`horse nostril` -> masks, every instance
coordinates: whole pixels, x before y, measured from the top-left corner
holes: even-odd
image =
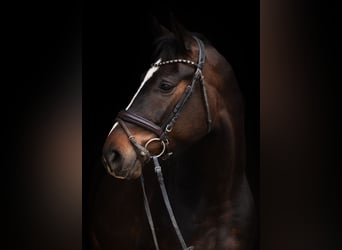
[[[122,157],[119,151],[118,150],[114,150],[114,149],[110,152],[112,153],[109,153],[108,161],[110,162],[107,162],[114,165],[118,165],[116,164],[120,163]]]
[[[120,166],[122,161],[122,157],[121,153],[117,150],[115,149],[111,149],[111,150],[105,153],[103,158],[104,164],[108,167],[113,171],[116,169],[118,169]]]
[[[118,153],[120,152],[116,150],[112,150],[112,154],[111,161],[113,164],[118,163],[120,162],[122,157],[120,153]]]

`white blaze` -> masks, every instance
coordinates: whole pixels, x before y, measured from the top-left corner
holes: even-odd
[[[125,110],[128,110],[131,106],[138,95],[145,84],[153,75],[159,68],[159,66],[152,66],[147,72],[140,86],[137,91],[134,95],[127,107],[126,106]],[[110,135],[115,128],[117,127],[118,123],[117,121],[113,126],[108,135]],[[158,59],[155,64],[159,63],[161,60],[162,59]]]
[[[118,123],[119,122],[115,122],[108,135],[109,136],[116,127],[117,127]]]
[[[128,105],[125,110],[128,110],[130,108],[134,101],[137,96],[143,87],[144,85],[153,75],[159,68],[160,67],[152,66],[148,71],[145,76],[140,86],[135,94]],[[158,63],[162,60],[160,59],[155,63]]]

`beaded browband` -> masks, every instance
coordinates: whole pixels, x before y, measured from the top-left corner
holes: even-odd
[[[200,66],[196,63],[190,60],[182,59],[171,59],[173,60],[162,61],[158,63],[155,63],[150,66],[155,67],[157,67],[168,64],[178,63],[182,63],[189,64],[196,67],[198,67]]]

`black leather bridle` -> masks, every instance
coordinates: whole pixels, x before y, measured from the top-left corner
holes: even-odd
[[[180,63],[188,64],[194,66],[196,70],[192,79],[186,88],[183,94],[165,121],[160,126],[151,121],[128,110],[123,110],[118,113],[116,119],[127,135],[136,152],[138,157],[143,164],[147,163],[152,158],[158,178],[164,201],[173,225],[181,245],[183,249],[193,249],[193,246],[187,247],[178,226],[170,204],[164,183],[161,167],[158,161],[159,157],[163,156],[163,159],[167,159],[167,157],[173,153],[168,152],[167,147],[169,143],[169,139],[168,135],[172,130],[185,105],[189,99],[197,82],[201,84],[202,93],[207,116],[207,126],[208,134],[211,130],[211,123],[212,123],[206,88],[202,71],[205,61],[205,48],[203,42],[195,36],[193,37],[198,45],[198,63],[185,59],[176,59],[158,62],[152,65],[152,67],[158,67],[169,64]],[[130,132],[125,123],[126,122],[133,124],[150,131],[159,136],[150,140],[143,146],[138,143],[135,138]],[[155,247],[158,250],[159,248],[153,222],[145,190],[143,175],[140,178],[143,192],[145,209],[153,236]],[[148,145],[154,141],[160,141],[162,148],[161,153],[152,156],[148,150]]]
[[[131,123],[150,131],[157,135],[163,145],[167,147],[169,143],[168,135],[172,130],[180,114],[192,93],[196,84],[198,81],[201,85],[203,95],[204,103],[207,115],[207,121],[208,133],[211,129],[211,117],[205,84],[202,72],[203,66],[205,62],[205,50],[204,45],[202,41],[196,37],[193,37],[198,45],[198,64],[190,60],[182,59],[176,59],[158,62],[151,66],[159,67],[165,65],[177,63],[181,63],[188,64],[194,66],[196,70],[192,79],[172,111],[162,124],[158,125],[151,121],[132,112],[128,110],[123,110],[119,112],[116,119],[119,123],[124,129],[126,133],[129,132],[124,123],[125,122]],[[148,161],[151,158],[148,156],[149,152],[146,152],[140,147],[137,148],[137,144],[130,139],[132,143],[138,152],[138,155],[141,156],[141,160],[144,162]],[[128,133],[128,137],[132,139],[132,135]]]

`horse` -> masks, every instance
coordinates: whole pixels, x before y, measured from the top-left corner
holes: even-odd
[[[143,76],[141,85],[126,108],[119,112],[103,146],[102,162],[107,173],[98,185],[92,207],[89,234],[92,244],[91,249],[101,250],[112,249],[142,250],[161,249],[166,250],[189,249],[202,250],[219,249],[234,249],[243,250],[252,249],[255,236],[255,205],[245,169],[246,158],[243,97],[231,65],[202,34],[191,32],[178,22],[173,22],[170,29],[157,23],[155,30],[157,37],[154,44],[153,64]]]

